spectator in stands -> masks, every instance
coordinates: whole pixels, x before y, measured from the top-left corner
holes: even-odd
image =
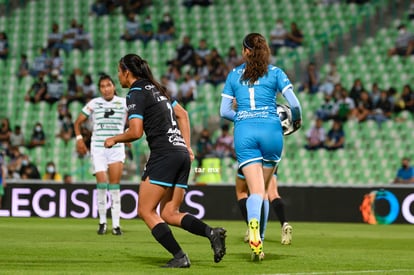
[[[210,54],[211,50],[208,48],[206,39],[201,39],[200,38],[199,43],[198,47],[195,50],[195,55],[199,57],[205,61]]]
[[[410,7],[409,5],[408,18],[410,20],[414,20],[414,0],[411,0]]]
[[[167,78],[173,81],[178,82],[180,81],[182,75],[181,70],[181,68],[178,60],[172,60],[168,67],[168,69],[166,73]]]
[[[206,7],[213,4],[213,0],[184,0],[183,3],[183,5],[190,9],[194,6],[197,5],[204,7]]]
[[[360,98],[360,95],[363,90],[365,90],[361,80],[360,78],[356,78],[351,88],[349,93],[349,97],[353,100],[356,106],[358,106]]]
[[[59,26],[55,21],[52,25],[52,29],[51,33],[49,33],[47,41],[47,47],[46,47],[50,52],[55,49],[59,49],[62,48],[63,36],[63,35],[59,30]]]
[[[73,44],[73,48],[76,49],[81,50],[79,51],[84,52],[92,48],[93,47],[92,42],[92,40],[90,35],[86,30],[85,32],[84,26],[83,24],[79,24],[78,27],[78,29],[75,35],[75,39]]]
[[[40,48],[39,51],[39,55],[34,58],[33,62],[32,67],[30,70],[30,74],[32,77],[36,77],[40,74],[48,74],[50,69],[50,61],[47,52],[48,51],[44,48]]]
[[[53,72],[53,70],[57,70],[59,72],[59,76],[61,76],[63,74],[64,66],[63,59],[61,58],[59,49],[53,49],[52,52],[52,56],[50,60],[50,71]]]
[[[269,45],[273,55],[277,55],[277,53],[280,48],[285,46],[285,40],[287,36],[287,31],[284,26],[284,20],[280,18],[276,20],[275,28],[271,31],[270,36],[270,45]]]
[[[227,67],[223,59],[219,59],[218,58],[217,63],[212,63],[216,65],[214,66],[209,67],[211,68],[209,72],[208,82],[216,86],[220,84],[225,82],[227,77],[228,72]]]
[[[9,46],[7,34],[4,32],[0,32],[0,59],[1,59],[5,62],[6,62],[9,54]]]
[[[78,24],[76,19],[72,19],[69,28],[64,32],[63,37],[63,42],[61,46],[64,50],[67,56],[69,54],[73,48],[75,41],[76,36],[78,32]]]
[[[307,67],[306,71],[303,75],[303,79],[298,91],[300,92],[302,91],[307,92],[311,94],[317,93],[319,89],[320,81],[319,73],[314,62],[310,62]]]
[[[1,120],[0,131],[0,148],[6,149],[9,147],[10,143],[10,138],[12,131],[10,124],[10,122],[8,118],[4,118]]]
[[[7,166],[7,173],[9,178],[19,179],[20,177],[19,170],[20,172],[21,161],[23,156],[24,155],[20,152],[19,147],[11,147],[6,151],[9,158],[9,160]]]
[[[101,16],[108,15],[114,11],[116,7],[116,5],[114,1],[112,0],[95,0],[95,1],[91,6],[91,14],[93,14],[97,16]]]
[[[197,96],[197,84],[190,71],[187,71],[184,76],[184,80],[179,87],[180,101],[183,105],[185,107],[191,101],[195,100]]]
[[[414,114],[414,93],[410,85],[411,84],[408,84],[404,85],[402,93],[401,93],[399,98],[396,103],[394,110],[394,112],[399,113],[405,111],[407,111],[413,114]]]
[[[325,142],[325,148],[328,150],[335,150],[339,149],[344,148],[345,144],[345,132],[343,131],[342,122],[339,120],[334,120],[331,128],[328,132]]]
[[[41,179],[41,176],[36,165],[32,161],[31,163],[30,159],[28,155],[22,155],[20,168],[19,172],[21,180],[22,179]]]
[[[356,106],[353,110],[351,116],[357,120],[359,122],[363,122],[367,120],[368,116],[372,113],[374,105],[373,104],[368,92],[364,90],[362,90],[360,94],[360,97]]]
[[[414,53],[414,36],[412,33],[408,32],[406,26],[402,24],[398,26],[398,35],[395,42],[395,46],[392,48],[388,50],[388,56],[398,55],[401,56],[408,56]]]
[[[235,159],[236,159],[236,157],[234,149],[234,140],[233,135],[230,134],[229,129],[229,125],[224,123],[221,127],[221,135],[217,138],[215,143],[214,146],[214,151],[216,156],[220,158],[224,158],[229,157]]]
[[[307,145],[306,143],[305,148],[305,149],[310,150],[316,150],[324,147],[324,144],[326,137],[325,129],[323,127],[323,120],[319,118],[318,117],[315,121],[314,125],[310,128],[306,134]]]
[[[242,57],[239,56],[235,47],[234,46],[230,46],[227,55],[225,58],[225,61],[227,68],[228,71],[230,71],[234,68],[238,66],[243,63]]]
[[[289,31],[286,35],[285,44],[287,47],[294,48],[296,48],[302,45],[304,41],[304,36],[302,32],[298,27],[296,22],[291,22],[290,33]]]
[[[21,54],[20,60],[20,64],[18,66],[17,74],[16,74],[20,82],[23,78],[29,75],[29,66],[28,59],[26,54]]]
[[[375,106],[374,104],[374,109],[372,113],[368,116],[368,119],[372,119],[376,121],[380,127],[381,123],[391,118],[393,110],[393,106],[390,100],[389,99],[388,93],[386,90],[382,90],[384,91],[381,91],[381,95],[379,100]]]
[[[25,144],[25,138],[20,125],[15,125],[14,130],[14,131],[10,133],[10,145],[19,147],[20,146],[24,146]]]
[[[65,143],[65,145],[67,145],[69,141],[75,137],[74,130],[74,124],[72,118],[72,116],[70,112],[66,112],[66,113],[64,116],[60,121],[60,130],[58,134],[57,133],[57,137],[61,138]]]
[[[414,167],[410,165],[410,160],[408,157],[404,157],[401,162],[401,166],[398,170],[395,178],[393,182],[393,183],[398,184],[405,184],[414,183]]]
[[[342,91],[344,88],[341,83],[339,83],[334,85],[334,89],[332,95],[332,99],[336,102],[340,99],[342,95]]]
[[[212,156],[214,152],[213,151],[214,148],[210,136],[208,129],[204,128],[201,132],[199,138],[197,142],[197,152],[195,158],[196,159],[198,163],[198,167],[201,167],[202,161],[205,157]]]
[[[329,67],[329,71],[324,80],[321,84],[319,88],[320,91],[326,94],[328,94],[332,95],[334,88],[336,84],[340,83],[341,79],[336,66],[335,62],[331,62],[330,66]]]
[[[44,80],[44,73],[40,73],[37,78],[31,86],[24,97],[25,101],[33,103],[37,103],[44,99],[47,91],[47,85],[45,81]]]
[[[226,64],[216,48],[212,48],[210,55],[207,58],[207,64],[209,72],[209,75],[208,82],[216,86],[221,83],[225,82],[228,73]]]
[[[46,136],[41,123],[39,122],[38,122],[34,125],[31,137],[29,143],[27,144],[27,148],[30,149],[41,146],[44,146],[46,142]]]
[[[83,79],[83,81],[80,87],[85,103],[89,101],[93,98],[97,96],[97,88],[94,82],[93,82],[91,74],[86,74]]]
[[[162,43],[166,41],[173,40],[175,37],[175,29],[174,22],[171,16],[167,11],[165,14],[164,12],[163,20],[159,22],[158,27],[156,38],[160,43]]]
[[[154,38],[154,30],[153,23],[151,17],[152,16],[148,14],[145,18],[141,28],[141,30],[139,34],[139,39],[143,41],[145,47],[147,46],[148,42]]]
[[[0,147],[7,149],[10,143],[10,136],[12,132],[12,130],[10,124],[10,120],[6,117],[1,120],[0,129]]]
[[[373,105],[376,105],[380,98],[381,90],[377,82],[374,82],[372,85],[370,93],[370,96],[372,100]]]
[[[332,119],[335,105],[334,100],[333,102],[332,97],[330,94],[326,93],[324,95],[324,101],[321,105],[317,110],[316,113],[316,117],[322,120],[323,121],[327,121],[331,119]]]
[[[68,107],[73,101],[78,101],[83,104],[86,103],[83,94],[83,92],[77,81],[77,76],[79,76],[82,74],[80,70],[75,68],[69,76],[68,75],[67,84],[66,98]]]
[[[45,168],[45,173],[43,174],[42,179],[45,180],[53,181],[62,182],[62,177],[58,171],[57,171],[55,163],[52,161],[48,161]]]
[[[64,94],[65,89],[64,87],[64,83],[60,80],[59,76],[59,71],[55,69],[51,71],[51,78],[47,84],[47,91],[44,97],[44,100],[50,104],[53,104],[61,99]]]
[[[63,179],[63,183],[66,184],[71,184],[73,183],[72,176],[69,174],[64,174]]]
[[[355,108],[355,104],[353,100],[348,96],[348,91],[344,88],[343,87],[340,96],[340,97],[336,102],[333,111],[333,117],[337,120],[344,122],[348,120],[352,113],[354,108]]]
[[[171,98],[173,98],[177,99],[178,95],[178,90],[177,83],[174,81],[169,79],[167,75],[163,75],[161,78],[161,83],[167,90]]]
[[[175,61],[177,61],[177,64],[180,68],[186,65],[192,66],[193,64],[195,51],[194,48],[191,43],[191,38],[187,35],[185,35],[182,40],[182,44],[176,49],[176,56]]]
[[[139,38],[140,25],[138,21],[136,19],[136,14],[133,12],[129,12],[126,23],[125,24],[125,29],[124,34],[120,38],[128,42],[134,41]]]
[[[119,2],[122,8],[122,12],[126,17],[130,12],[134,12],[136,14],[140,14],[146,6],[152,5],[152,0],[124,0]]]
[[[201,85],[207,82],[207,81],[209,77],[209,70],[206,63],[205,59],[201,58],[201,57],[197,55],[195,56],[194,65],[192,71],[193,76],[197,83],[197,85]]]

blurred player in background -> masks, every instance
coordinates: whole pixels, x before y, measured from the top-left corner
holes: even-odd
[[[112,235],[122,235],[120,224],[121,201],[120,196],[120,182],[122,174],[125,157],[125,151],[124,144],[118,144],[110,148],[104,148],[104,142],[106,137],[115,135],[124,132],[127,115],[126,100],[116,95],[116,90],[114,82],[109,75],[102,75],[99,80],[98,84],[101,96],[90,100],[83,108],[74,125],[77,152],[81,155],[87,154],[88,150],[81,133],[81,125],[89,119],[91,119],[93,124],[93,128],[90,148],[93,168],[97,183],[97,197],[99,220],[98,234],[105,234],[107,230],[107,189],[112,197],[111,198]]]
[[[187,187],[189,173],[191,166],[192,151],[188,149],[185,139],[189,140],[189,123],[181,120],[185,114],[176,103],[171,104],[166,90],[153,76],[148,63],[139,56],[134,54],[129,54],[121,58],[118,68],[118,77],[122,87],[130,89],[127,98],[129,131],[114,136],[105,140],[105,147],[110,148],[122,142],[131,142],[141,138],[145,131],[149,147],[151,151],[149,159],[145,167],[139,189],[138,213],[147,225],[155,239],[168,251],[174,256],[164,267],[171,268],[185,268],[191,265],[189,258],[183,251],[174,237],[168,224],[180,227],[194,234],[208,238],[214,253],[214,261],[219,263],[225,254],[225,228],[212,228],[192,215],[179,212],[179,207],[184,197],[184,191]],[[179,128],[183,122],[187,126]],[[174,111],[178,111],[178,120]],[[159,205],[159,215],[156,211]]]
[[[242,53],[245,63],[233,69],[229,74],[223,91],[220,112],[221,116],[234,122],[234,131],[235,149],[239,166],[245,177],[250,192],[246,202],[249,231],[249,244],[252,251],[252,260],[263,259],[263,244],[260,234],[261,213],[263,201],[266,195],[266,191],[270,182],[276,167],[281,157],[283,146],[283,129],[277,112],[276,95],[281,92],[291,107],[293,130],[300,129],[302,112],[300,104],[293,91],[293,87],[287,76],[280,68],[270,65],[271,54],[267,41],[260,33],[250,33],[243,39]],[[237,111],[233,110],[233,100],[237,101]],[[263,219],[263,223],[267,222]]]

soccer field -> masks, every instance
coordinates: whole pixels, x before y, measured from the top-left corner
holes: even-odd
[[[215,264],[213,260],[213,254],[208,240],[191,234],[179,228],[174,228],[173,232],[184,250],[189,255],[192,265],[189,269],[166,270],[159,267],[172,257],[156,242],[142,220],[121,220],[124,236],[114,236],[110,234],[102,236],[96,234],[97,220],[83,219],[0,218],[0,274],[217,274],[379,274],[414,274],[414,225],[379,225],[332,223],[313,223],[291,222],[294,229],[292,246],[282,246],[280,242],[280,227],[276,221],[269,222],[264,248],[266,256],[263,262],[250,262],[250,248],[242,241],[247,226],[241,221],[207,221],[213,226],[224,226],[227,230],[227,253],[222,262]]]

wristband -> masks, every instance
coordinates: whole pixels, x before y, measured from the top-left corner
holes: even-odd
[[[83,138],[83,136],[81,135],[77,135],[76,137],[76,141],[84,139]]]

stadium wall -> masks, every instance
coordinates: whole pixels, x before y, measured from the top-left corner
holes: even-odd
[[[389,186],[382,188],[377,186],[367,187],[342,187],[312,186],[308,187],[298,186],[279,187],[279,193],[283,195],[289,220],[294,221],[323,222],[365,222],[373,224],[408,223],[414,224],[414,192],[412,186]],[[96,197],[95,184],[73,184],[39,183],[8,183],[3,200],[3,207],[0,211],[0,216],[11,217],[40,217],[47,218],[52,217],[97,218]],[[234,185],[192,186],[187,190],[182,210],[204,219],[229,220],[241,220],[241,215],[236,201]],[[121,189],[122,209],[121,218],[126,219],[137,218],[138,185],[123,184]],[[276,220],[275,214],[271,210],[270,219]]]

